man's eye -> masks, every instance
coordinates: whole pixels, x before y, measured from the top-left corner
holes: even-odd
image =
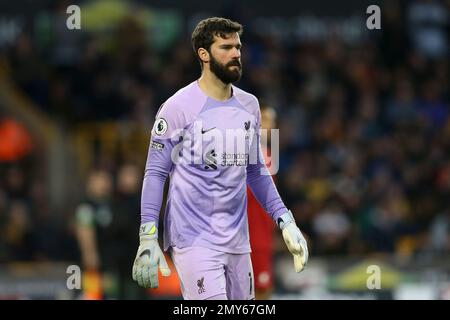
[[[221,48],[226,50],[230,50],[234,48],[234,46],[222,46]],[[237,51],[238,50],[241,50],[241,46],[236,46]]]

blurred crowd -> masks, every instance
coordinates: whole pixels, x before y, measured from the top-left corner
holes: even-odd
[[[280,134],[280,166],[278,181],[280,193],[310,241],[311,256],[362,254],[377,252],[395,253],[408,256],[425,252],[450,253],[450,128],[448,39],[449,3],[438,1],[412,1],[404,5],[391,4],[383,8],[382,29],[369,32],[363,41],[350,44],[334,36],[328,41],[282,41],[275,36],[257,34],[244,29],[242,53],[244,76],[237,86],[254,94],[277,111]],[[24,32],[11,47],[3,52],[15,83],[52,119],[70,130],[80,123],[110,121],[126,122],[151,128],[156,111],[164,100],[199,76],[200,70],[189,42],[190,30],[185,30],[167,50],[156,50],[144,29],[130,16],[108,34],[108,40],[93,34],[82,33],[69,41],[62,36],[45,48],[38,48],[32,34]],[[45,183],[32,159],[37,150],[31,150],[19,161],[2,161],[0,180],[0,260],[79,259],[76,225],[92,224],[92,211],[98,211],[96,227],[103,240],[110,243],[99,256],[132,259],[136,249],[140,189],[143,167],[123,162],[124,156],[110,159],[114,166],[92,168],[92,174],[86,178],[86,193],[78,195],[79,205],[67,209],[75,218],[67,221],[48,207]],[[119,254],[130,249],[130,257]],[[95,265],[95,258],[84,258]]]

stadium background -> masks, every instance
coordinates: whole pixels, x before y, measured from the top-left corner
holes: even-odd
[[[158,292],[141,290],[130,281],[132,260],[136,252],[140,189],[153,117],[162,102],[180,88],[197,78],[200,70],[189,43],[191,30],[200,19],[214,15],[232,18],[244,24],[243,78],[237,85],[251,92],[277,110],[280,133],[280,168],[277,179],[280,193],[309,240],[311,258],[307,269],[299,275],[294,273],[291,258],[278,234],[276,240],[274,299],[408,299],[450,299],[450,137],[448,41],[450,1],[424,0],[402,1],[229,1],[134,1],[108,0],[76,1],[37,1],[0,2],[0,299],[77,299],[98,297],[98,280],[102,278],[106,298],[180,298],[170,281]],[[68,265],[81,265],[81,255],[76,236],[76,225],[83,219],[86,200],[101,203],[104,220],[99,228],[105,268],[101,274],[83,269],[83,290],[67,290]],[[81,8],[81,30],[68,30],[66,7],[78,3]],[[366,9],[372,3],[381,7],[381,30],[368,30]],[[366,285],[369,265],[378,265],[381,271],[381,290],[369,290]]]

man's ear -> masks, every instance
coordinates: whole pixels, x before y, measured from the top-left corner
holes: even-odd
[[[202,63],[209,63],[210,59],[210,56],[208,51],[204,48],[199,48],[198,50],[198,54],[199,58],[204,62]]]

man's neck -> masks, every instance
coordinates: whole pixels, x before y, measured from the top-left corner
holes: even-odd
[[[199,86],[203,90],[205,94],[217,100],[222,101],[226,101],[231,97],[232,93],[232,89],[231,84],[225,84],[212,73],[210,72],[203,72],[198,82]]]

